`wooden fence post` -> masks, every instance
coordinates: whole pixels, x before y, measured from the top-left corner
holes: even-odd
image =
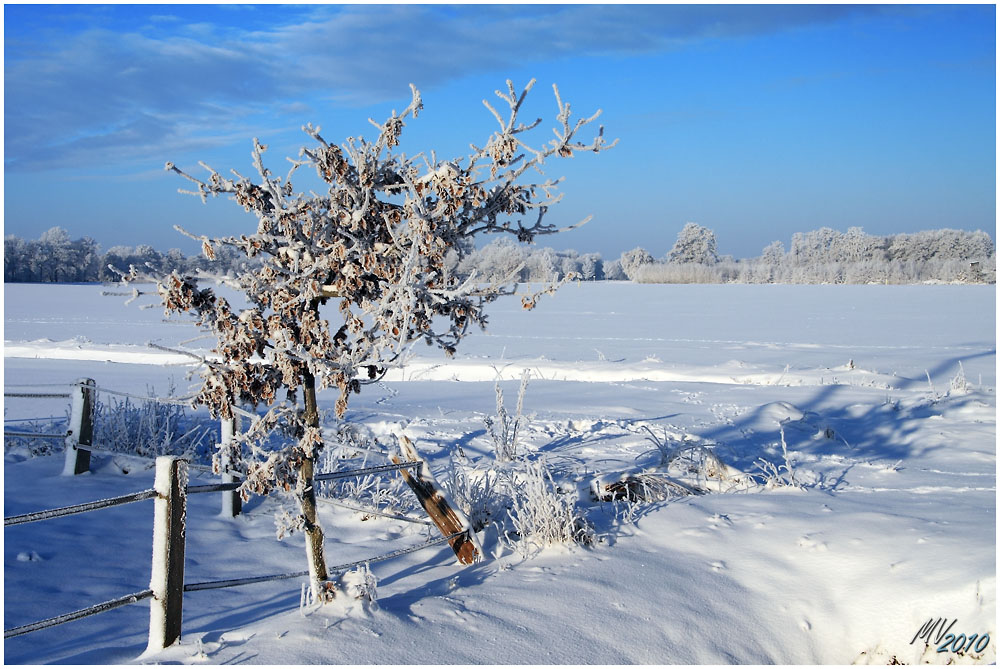
[[[161,456],[156,459],[154,515],[153,551],[150,588],[153,592],[150,608],[150,622],[147,652],[155,652],[168,647],[180,638],[182,617],[186,513],[186,490],[188,482],[188,462],[175,456]]]
[[[65,441],[65,460],[62,475],[67,476],[78,475],[89,471],[91,453],[90,448],[93,442],[94,420],[93,420],[96,403],[96,385],[94,379],[84,378],[78,380],[71,388],[71,413],[69,429]]]
[[[464,533],[448,541],[460,563],[471,564],[481,559],[483,553],[468,521],[458,508],[451,505],[443,489],[433,476],[426,462],[425,462],[411,474],[404,469],[399,470],[404,480],[415,494],[425,511],[445,537],[458,533]],[[405,435],[399,435],[400,456],[392,456],[392,461],[397,464],[406,461],[423,461],[413,444]]]
[[[230,462],[228,448],[232,441],[237,430],[237,418],[235,414],[231,419],[221,419],[221,433],[220,448],[221,458],[220,465],[223,483],[231,483],[237,481],[238,477],[230,472],[233,464]],[[242,502],[239,492],[235,491],[222,491],[221,496],[221,516],[226,517],[237,517],[242,511]]]

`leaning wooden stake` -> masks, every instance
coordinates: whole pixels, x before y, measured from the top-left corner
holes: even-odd
[[[161,456],[156,459],[154,517],[153,553],[150,588],[153,592],[150,608],[150,622],[147,652],[155,652],[168,647],[179,640],[181,633],[184,567],[186,507],[186,492],[188,481],[187,461],[173,456]]]
[[[413,476],[406,470],[400,470],[406,482],[413,491],[429,516],[445,537],[458,533],[464,533],[448,541],[461,564],[471,564],[481,559],[482,551],[471,529],[470,523],[458,509],[451,505],[444,491],[433,476],[425,460]],[[392,455],[393,462],[398,464],[405,461],[418,461],[423,460],[411,441],[404,435],[399,435],[401,457]]]
[[[93,419],[96,403],[96,385],[94,379],[84,378],[78,380],[71,388],[71,411],[70,424],[65,441],[65,456],[63,476],[71,476],[81,474],[89,471],[93,439],[94,423]]]

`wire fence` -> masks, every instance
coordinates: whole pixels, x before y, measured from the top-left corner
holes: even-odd
[[[46,520],[142,501],[157,496],[156,490],[148,489],[130,494],[79,504],[18,515],[4,518],[5,527]],[[28,624],[4,630],[5,639],[29,633],[104,612],[151,597],[153,590],[144,590],[75,611]]]
[[[49,399],[70,399],[72,395],[70,392],[22,392],[8,391],[7,388],[27,388],[60,387],[64,388],[68,386],[74,387],[82,384],[78,383],[72,384],[10,384],[5,387],[4,398]],[[67,433],[42,433],[17,430],[8,430],[5,426],[4,433],[5,437],[49,439],[63,439],[67,438]],[[32,422],[39,423],[47,421],[54,422],[65,422],[65,417],[43,418],[5,419],[3,423],[26,422]]]
[[[137,502],[155,497],[159,494],[153,488],[116,497],[4,518],[4,527],[52,519]],[[147,589],[81,609],[3,631],[5,639],[26,634],[108,611],[153,597],[153,590]],[[182,591],[187,592],[228,588],[308,576],[308,570],[287,573],[185,584]],[[384,561],[449,542],[467,533],[463,531],[383,554],[335,566],[328,569],[328,573],[340,573],[361,565]],[[233,490],[239,487],[239,482],[186,487],[186,494],[193,494]],[[343,476],[366,474],[369,470],[386,471],[408,467],[419,466],[423,462],[411,462],[389,467],[378,467],[336,473]]]
[[[156,489],[148,489],[115,497],[62,507],[5,517],[3,526],[8,527],[58,518],[137,502],[158,497]],[[5,630],[4,639],[11,638],[101,613],[154,597],[154,589],[147,589],[43,620]],[[185,592],[227,588],[307,576],[308,570],[280,574],[184,584],[178,588]],[[449,542],[468,533],[464,530],[418,544],[373,557],[335,566],[328,569],[329,573],[343,572],[360,565],[383,561]],[[82,386],[92,393],[98,392],[150,402],[169,404],[189,404],[196,396],[162,398],[128,393],[100,387],[88,379],[71,384],[25,384],[21,387],[68,386],[72,388]],[[414,459],[411,461],[317,474],[313,479],[317,482],[418,468],[424,464],[422,460]],[[183,495],[218,492],[234,492],[243,485],[240,481],[204,485],[185,485]],[[4,396],[14,398],[71,398],[74,393],[38,392],[10,392],[5,389]],[[46,439],[67,438],[73,429],[64,434],[4,430],[5,436]],[[354,510],[416,523],[434,525],[430,521],[411,518],[373,509],[354,508]],[[15,419],[10,422],[38,422],[42,419]],[[95,450],[90,444],[80,444],[79,448],[86,451]],[[331,500],[324,500],[349,509],[353,507]],[[197,470],[212,471],[208,467],[193,465]],[[240,414],[258,418],[255,414],[241,410]],[[74,415],[78,409],[74,398]]]

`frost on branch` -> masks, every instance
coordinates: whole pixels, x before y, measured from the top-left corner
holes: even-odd
[[[371,122],[379,131],[374,141],[351,137],[341,145],[329,143],[312,124],[303,128],[315,144],[302,150],[285,177],[276,176],[264,163],[265,146],[255,138],[252,152],[257,182],[234,172],[228,177],[203,164],[209,176],[201,180],[168,163],[166,168],[190,180],[201,199],[227,194],[258,220],[254,233],[222,238],[198,237],[208,258],[224,246],[256,259],[234,281],[252,306],[238,312],[209,287],[201,287],[197,278],[174,273],[159,282],[158,290],[168,312],[189,312],[218,338],[217,360],[206,361],[203,386],[196,402],[227,418],[242,404],[271,407],[250,431],[262,436],[282,424],[299,441],[277,454],[272,447],[251,459],[247,491],[266,492],[276,484],[287,488],[300,460],[312,458],[322,444],[316,433],[315,390],[331,386],[340,392],[335,411],[342,417],[351,394],[382,378],[411,342],[422,340],[451,354],[472,326],[485,327],[487,303],[515,291],[511,276],[481,284],[475,274],[463,279],[448,270],[447,252],[461,260],[475,249],[471,241],[481,234],[510,234],[522,243],[559,230],[544,220],[550,206],[558,201],[557,181],[537,178],[546,159],[609,149],[601,129],[589,141],[578,141],[577,133],[599,115],[574,121],[554,86],[558,111],[553,140],[529,144],[528,133],[541,124],[541,118],[525,124],[518,117],[533,80],[519,94],[509,80],[506,91],[497,91],[503,112],[483,101],[500,126],[481,147],[474,145],[468,157],[445,161],[397,153],[401,132],[423,107],[415,87],[410,104],[381,123]],[[313,169],[326,186],[323,194],[296,192],[292,178],[302,168]],[[307,402],[305,411],[295,409],[294,399],[301,388]],[[521,302],[530,309],[537,295],[526,295]]]

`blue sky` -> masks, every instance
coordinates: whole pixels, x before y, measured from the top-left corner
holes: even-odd
[[[249,232],[256,222],[233,202],[202,202],[176,192],[184,182],[162,169],[167,159],[196,172],[198,161],[251,175],[251,137],[269,144],[269,163],[277,173],[308,139],[300,130],[307,121],[322,126],[329,141],[372,133],[366,118],[381,119],[408,103],[410,81],[421,89],[425,110],[403,133],[406,152],[437,150],[439,157],[463,157],[470,142],[483,143],[496,123],[481,103],[509,78],[519,86],[537,77],[525,118],[543,116],[545,133],[555,115],[553,81],[580,116],[601,108],[607,136],[621,140],[610,152],[550,163],[548,176],[566,176],[564,201],[551,210],[548,221],[567,225],[592,214],[592,222],[570,233],[541,239],[539,243],[612,257],[640,244],[658,258],[668,252],[684,223],[692,220],[715,230],[721,253],[755,256],[773,239],[788,244],[794,231],[858,226],[875,235],[944,227],[996,231],[996,11],[993,5],[458,5],[404,5],[4,5],[5,233],[31,238],[58,224],[75,237],[92,236],[105,248],[118,244],[196,249],[171,226],[211,235]]]

